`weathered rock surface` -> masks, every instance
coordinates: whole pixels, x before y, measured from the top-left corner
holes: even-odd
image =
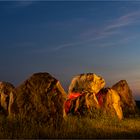
[[[117,91],[119,95],[121,100],[121,104],[124,116],[126,117],[130,115],[132,115],[136,113],[136,103],[132,95],[132,92],[126,80],[122,80],[120,81],[114,85],[113,84],[112,89],[116,90]]]
[[[22,84],[18,87],[17,86],[16,91],[15,99],[14,101],[12,111],[16,114],[14,115],[19,115],[27,119],[34,119],[38,121],[43,123],[50,122],[53,124],[56,124],[61,122],[63,118],[63,106],[66,96],[66,94],[64,90],[58,80],[53,77],[48,73],[36,73],[34,74]]]
[[[69,93],[76,92],[80,92],[80,93],[84,91],[96,94],[97,93],[105,86],[105,81],[102,77],[95,75],[97,74],[89,73],[85,73],[87,74],[82,74],[78,75],[73,78],[71,83],[69,87]]]
[[[86,74],[81,74],[73,78],[71,83],[69,87],[69,93],[67,99],[65,103],[65,108],[66,114],[84,115],[89,114],[94,114],[98,111],[102,113],[101,114],[111,115],[112,116],[116,116],[120,119],[124,118],[123,117],[123,114],[120,102],[120,97],[118,93],[114,90],[110,88],[104,88],[105,84],[105,80],[103,78],[92,73],[88,73]]]
[[[102,88],[96,95],[97,101],[96,103],[95,97],[93,93],[84,93],[86,92],[80,93],[72,93],[68,95],[68,98],[65,103],[65,108],[66,114],[78,115],[83,116],[84,114],[84,116],[88,115],[95,116],[99,115],[99,114],[95,114],[100,112],[100,116],[105,114],[105,115],[113,117],[117,117],[121,120],[123,118],[123,114],[120,102],[120,97],[116,91],[110,88]]]
[[[123,114],[121,104],[121,100],[119,94],[114,90],[110,88],[103,88],[103,90],[102,88],[96,96],[98,100],[100,107],[101,111],[107,115],[113,116],[117,116],[120,120],[123,118]]]
[[[95,94],[91,93],[85,93],[87,92],[80,93],[76,92],[78,93],[70,93],[67,98],[67,100],[66,100],[64,105],[66,114],[68,115],[70,114],[72,115],[85,116],[94,114],[99,107],[100,109],[99,103],[98,105],[98,101],[97,103],[95,99]]]
[[[13,102],[13,93],[15,90],[15,88],[11,83],[7,82],[0,82],[0,111],[2,115],[9,115],[10,113],[10,107]]]
[[[129,87],[127,82],[124,80],[119,81],[118,83],[112,86],[112,88],[104,88],[105,84],[105,80],[103,78],[92,73],[81,74],[74,77],[69,87],[69,94],[67,95],[61,85],[59,81],[53,77],[48,73],[35,73],[28,79],[22,84],[16,88],[11,84],[7,82],[0,82],[0,113],[6,115],[10,117],[15,116],[21,116],[21,117],[29,120],[33,119],[38,121],[44,123],[48,122],[54,125],[61,123],[66,114],[81,115],[93,114],[97,112],[96,111],[114,116],[116,115],[119,119],[126,117],[132,114],[132,115],[136,113],[136,103],[132,95],[132,92]],[[67,101],[66,99],[67,96]]]
[[[79,115],[86,115],[88,113],[94,113],[94,112],[98,107],[99,109],[99,104],[96,95],[105,85],[105,82],[103,78],[92,73],[85,73],[87,74],[82,74],[78,75],[73,78],[71,83],[69,87],[69,92],[67,100],[65,103],[65,108],[66,114],[70,114],[68,113]]]

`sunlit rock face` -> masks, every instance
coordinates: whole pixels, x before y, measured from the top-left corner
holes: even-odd
[[[105,86],[105,81],[102,77],[95,75],[97,74],[89,73],[85,73],[87,74],[82,74],[78,75],[73,78],[71,83],[69,87],[69,93],[74,92],[80,92],[80,93],[84,91],[96,94],[97,93]]]
[[[10,112],[10,107],[13,102],[13,93],[15,92],[15,88],[11,83],[7,82],[0,82],[0,113],[4,115],[9,115],[11,111]]]
[[[96,95],[105,85],[105,81],[102,77],[95,75],[97,74],[89,73],[85,73],[87,74],[82,74],[78,75],[73,78],[71,83],[69,87],[69,93],[67,97],[67,99],[65,103],[65,108],[66,114],[69,114],[84,115],[92,113],[94,113],[96,109],[100,107],[98,101],[96,97]]]
[[[95,94],[87,92],[87,93],[85,92],[81,93],[75,92],[77,93],[70,93],[67,98],[67,99],[64,104],[64,108],[66,113],[66,115],[70,115],[68,114],[72,115],[85,116],[95,114],[95,113],[100,107],[97,100],[94,99],[96,98]]]
[[[66,98],[66,94],[59,81],[53,77],[48,73],[36,73],[34,74],[22,84],[18,87],[16,89],[16,98],[14,102],[14,106],[13,110],[15,110],[15,114],[18,115],[19,115],[26,119],[33,119],[38,121],[42,123],[46,123],[47,122],[53,124],[51,125],[56,124],[61,122],[63,118],[63,106],[65,98]]]
[[[124,116],[127,117],[130,115],[132,115],[136,113],[136,103],[132,95],[132,91],[130,89],[127,82],[125,81],[127,80],[122,80],[120,81],[114,85],[113,84],[112,89],[113,89],[117,91],[119,95],[121,100],[121,104]]]
[[[88,73],[86,74],[81,74],[73,78],[71,83],[69,87],[69,93],[65,102],[65,110],[66,114],[83,115],[87,115],[89,114],[93,116],[96,115],[97,111],[100,115],[104,115],[105,114],[112,117],[117,116],[120,120],[123,118],[123,114],[120,102],[120,97],[118,93],[114,90],[110,88],[104,88],[105,84],[105,80],[103,78],[92,73]]]
[[[118,93],[114,90],[110,88],[104,88],[100,90],[96,96],[98,100],[100,107],[101,111],[105,114],[114,117],[112,116],[116,116],[121,120],[123,118],[123,114],[121,104],[120,97]]]
[[[74,93],[69,93],[69,94],[66,101],[65,102],[65,111],[68,116],[69,114],[76,115],[85,116],[89,115],[93,117],[100,117],[103,115],[109,116],[112,117],[117,117],[121,120],[123,118],[123,114],[120,102],[120,97],[116,91],[110,88],[102,88],[96,95],[92,93],[87,92],[79,93],[78,92]],[[95,99],[96,97],[96,101]]]

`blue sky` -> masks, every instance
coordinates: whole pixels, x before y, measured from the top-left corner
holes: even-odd
[[[73,76],[82,73],[92,72],[103,77],[106,82],[106,86],[111,86],[120,80],[123,79],[127,80],[131,88],[136,99],[140,99],[140,24],[140,1],[88,1],[90,2],[82,1],[41,1],[0,1],[0,65],[1,63],[0,72],[0,80],[4,81],[8,81],[12,83],[16,86],[20,84],[33,73],[45,71],[58,78],[66,90]]]

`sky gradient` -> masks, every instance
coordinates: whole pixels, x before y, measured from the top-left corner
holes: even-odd
[[[20,84],[31,75],[36,72],[48,72],[57,78],[66,90],[73,77],[78,74],[83,73],[91,72],[101,76],[106,80],[106,86],[111,86],[120,80],[125,79],[128,83],[133,92],[135,99],[140,99],[140,1],[117,1],[88,1],[90,2],[82,1],[51,1],[0,1],[0,79],[2,81],[8,81],[12,83],[16,86]]]

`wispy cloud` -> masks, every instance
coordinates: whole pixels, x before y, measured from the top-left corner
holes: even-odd
[[[134,12],[128,13],[117,18],[109,22],[108,23],[107,25],[102,27],[103,28],[97,29],[93,28],[93,27],[87,31],[84,32],[79,35],[79,41],[76,41],[71,43],[61,44],[52,49],[55,51],[58,51],[65,48],[74,47],[78,45],[80,45],[86,43],[91,43],[91,42],[103,39],[114,36],[119,35],[124,31],[123,30],[122,28],[135,25],[135,24],[140,22],[140,11],[138,11]],[[118,43],[124,43],[131,39],[136,38],[134,37],[124,37],[119,40]],[[104,47],[107,45],[100,45]],[[115,43],[109,43],[112,45]]]
[[[111,21],[113,22],[104,29],[108,31],[109,30],[114,30],[118,28],[129,26],[136,23],[136,22],[140,22],[140,11],[136,11],[138,12],[127,13],[129,14],[124,15],[113,21]]]
[[[134,39],[139,38],[139,36],[137,35],[135,36],[131,36],[127,37],[127,36],[123,38],[122,38],[119,40],[112,42],[108,42],[102,43],[102,42],[98,44],[98,47],[102,48],[115,47],[119,46],[120,44],[124,44],[123,45],[130,42]]]
[[[33,4],[35,2],[33,1],[27,0],[29,1],[25,0],[18,0],[20,1],[15,1],[14,4],[14,8],[28,7],[29,6]]]
[[[109,32],[105,31],[107,32],[100,31],[96,31],[94,35],[91,37],[87,37],[83,39],[83,37],[78,40],[80,41],[77,41],[69,43],[61,44],[57,46],[53,47],[52,48],[53,51],[58,51],[62,49],[71,48],[69,47],[74,47],[85,44],[100,40],[109,37],[107,36],[111,36],[119,33],[117,32],[119,31],[111,31]]]
[[[33,5],[33,1],[19,1],[19,5],[25,7],[30,6],[32,3]]]
[[[59,50],[68,48],[78,46],[80,45],[89,43],[95,41],[102,39],[108,36],[108,35],[112,35],[115,33],[113,32],[106,33],[108,32],[104,33],[101,35],[97,36],[93,38],[92,36],[92,38],[84,39],[84,40],[71,43],[67,43],[59,45],[58,46],[53,48],[53,51],[59,51]]]
[[[139,23],[140,21],[140,11],[135,11],[137,12],[132,12],[124,15],[108,22],[108,24],[104,26],[99,29],[95,29],[95,28],[88,29],[88,31],[86,31],[80,35],[83,37],[87,37],[86,36],[88,37],[96,35],[97,36],[110,36],[115,35],[121,32],[117,30],[123,27],[131,26],[136,23]]]

